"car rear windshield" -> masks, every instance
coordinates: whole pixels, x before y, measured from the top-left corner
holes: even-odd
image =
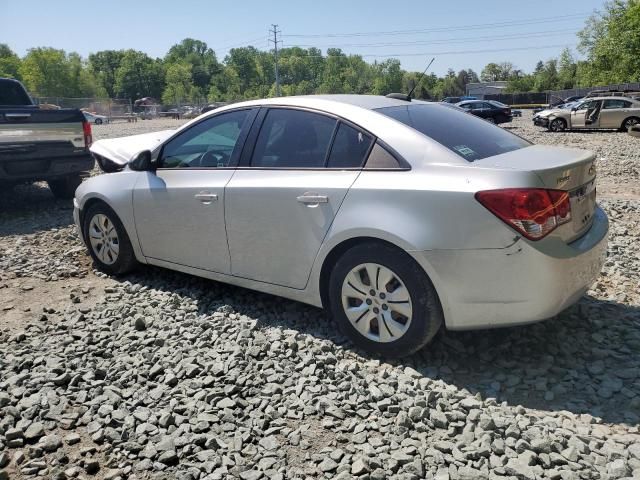
[[[30,106],[32,103],[30,99],[22,87],[17,82],[11,81],[4,81],[0,80],[0,105],[11,106]]]
[[[531,146],[529,142],[503,129],[470,114],[453,109],[434,104],[412,104],[408,105],[381,108],[376,111],[401,122],[415,129],[449,149],[469,162]]]

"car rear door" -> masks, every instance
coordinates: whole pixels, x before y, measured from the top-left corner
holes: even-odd
[[[602,109],[600,115],[600,128],[620,128],[626,117],[626,109],[631,106],[631,102],[624,99],[604,99]]]
[[[230,259],[226,236],[224,215],[225,187],[233,175],[248,131],[258,110],[252,109],[242,109],[211,116],[193,125],[167,141],[158,154],[158,169],[154,172],[142,172],[133,192],[133,202],[136,227],[143,253],[148,258],[221,273],[230,273]]]
[[[326,234],[348,190],[356,179],[373,141],[371,136],[351,125],[327,114],[302,109],[278,107],[262,110],[245,148],[241,164],[226,188],[225,197],[226,223],[233,275],[254,280],[300,289],[306,286],[314,260]]]

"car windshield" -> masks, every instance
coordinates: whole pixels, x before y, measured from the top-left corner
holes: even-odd
[[[450,108],[445,108],[437,105],[417,104],[381,108],[376,111],[401,122],[413,128],[444,146],[469,162],[527,147],[532,144],[522,138],[472,115]]]

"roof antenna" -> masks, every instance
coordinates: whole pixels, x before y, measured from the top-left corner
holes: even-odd
[[[435,59],[435,57],[434,56],[425,69],[422,73],[412,89],[411,90],[407,96],[409,100],[410,99],[411,99],[412,94],[420,83],[422,79]]]

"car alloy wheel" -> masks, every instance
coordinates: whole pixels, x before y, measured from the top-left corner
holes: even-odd
[[[385,343],[399,340],[407,331],[411,323],[413,312],[411,297],[408,290],[400,277],[390,269],[376,263],[366,263],[355,266],[344,279],[342,287],[342,307],[347,318],[358,332],[366,338],[375,342]]]
[[[632,127],[635,125],[639,124],[640,122],[637,118],[629,118],[624,122],[624,126],[623,127],[625,131],[627,131]]]
[[[559,119],[555,119],[551,122],[550,126],[550,130],[556,132],[563,131],[565,128],[565,124],[563,120]]]
[[[118,235],[115,226],[107,216],[99,212],[91,218],[88,231],[91,248],[100,261],[107,265],[113,265],[118,259],[120,248],[120,244]]]

